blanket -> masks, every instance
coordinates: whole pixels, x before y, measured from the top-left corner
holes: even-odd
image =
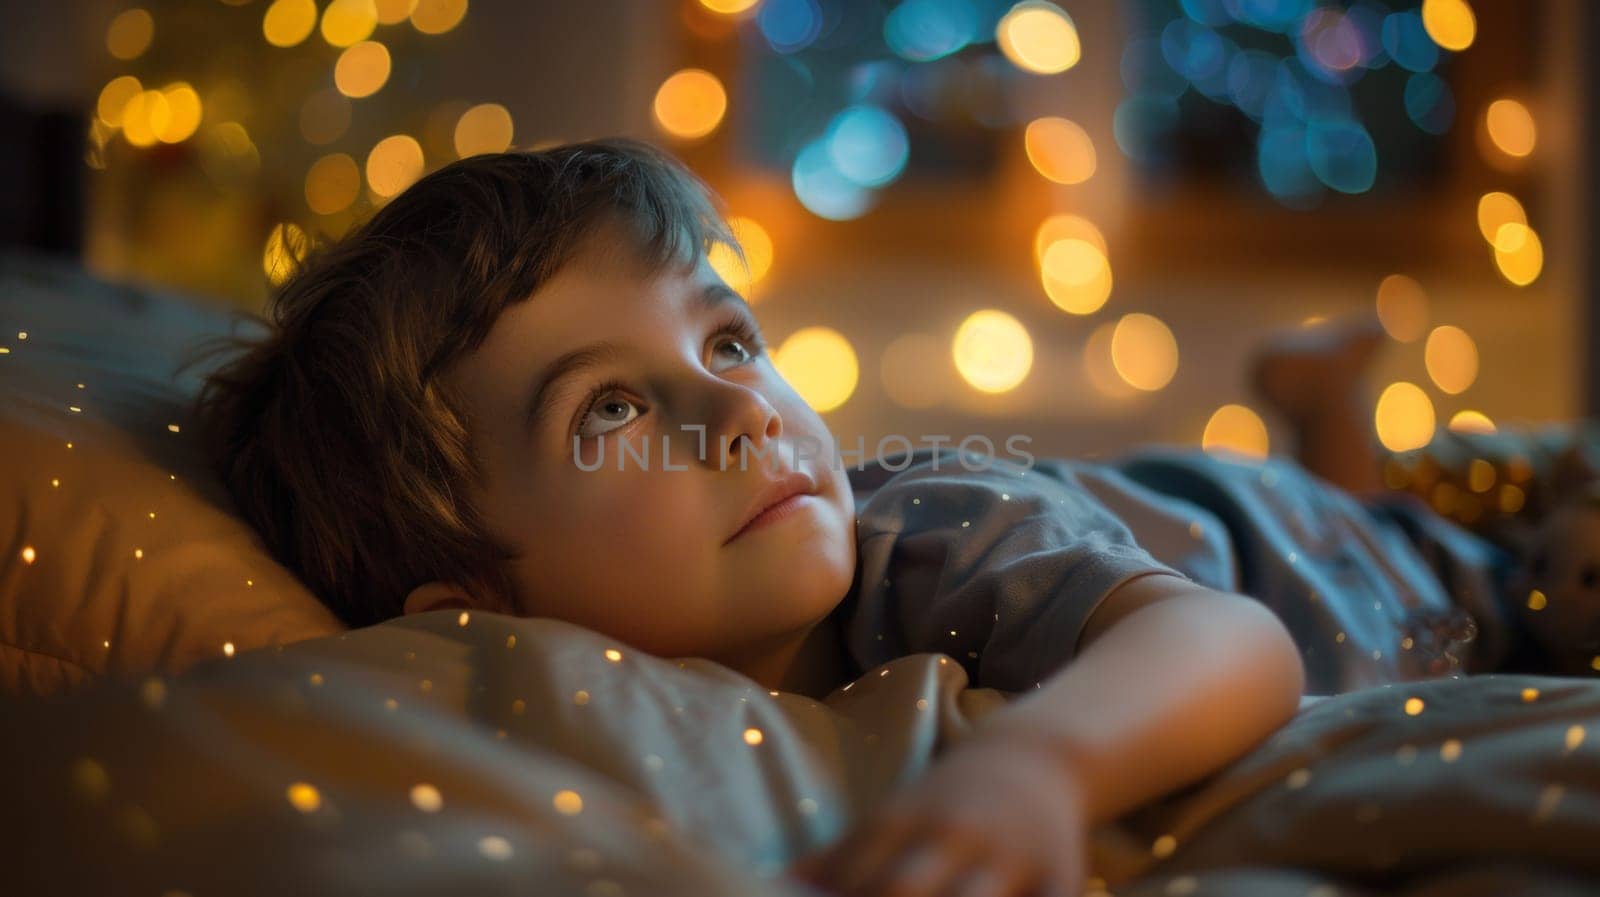
[[[556,620],[442,611],[203,664],[178,677],[117,678],[64,698],[0,698],[9,736],[0,741],[1,856],[19,894],[471,894],[816,896],[782,874],[791,860],[838,837],[890,792],[911,782],[1013,696],[970,686],[960,665],[940,654],[913,654],[875,668],[820,701],[767,689],[709,660],[656,658],[600,634]],[[1318,701],[1230,766],[1091,831],[1088,894],[1155,895],[1560,894],[1594,893],[1600,869],[1600,681],[1524,675],[1478,675],[1364,689]]]

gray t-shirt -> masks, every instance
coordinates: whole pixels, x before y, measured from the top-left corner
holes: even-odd
[[[1122,503],[1156,519],[1152,532],[1182,533],[1173,561],[1188,552],[1190,571],[1158,559],[1135,539],[1126,524],[1077,478],[1077,465],[1057,459],[1030,467],[1000,458],[981,457],[941,447],[845,468],[855,490],[858,534],[857,578],[840,608],[847,647],[859,672],[908,654],[939,651],[962,663],[974,685],[1013,692],[1031,689],[1075,656],[1082,630],[1099,603],[1119,585],[1155,571],[1180,576],[1210,568],[1231,569],[1222,528],[1211,521],[1224,549],[1220,557],[1207,550],[1205,540],[1191,534],[1191,519],[1168,506],[1162,496],[1105,473],[1095,481],[1099,490],[1119,494],[1128,487]]]

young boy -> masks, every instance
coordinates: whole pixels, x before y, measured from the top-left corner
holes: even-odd
[[[751,311],[712,271],[705,253],[716,241],[731,242],[709,189],[673,159],[641,142],[620,139],[463,159],[423,178],[345,238],[309,257],[275,295],[269,337],[209,380],[200,400],[226,483],[271,549],[351,625],[457,607],[565,619],[660,656],[706,656],[771,687],[821,697],[858,675],[879,643],[860,627],[871,614],[896,614],[906,629],[898,647],[923,651],[948,575],[966,584],[962,614],[990,628],[989,649],[1016,637],[1022,659],[992,667],[997,685],[1040,676],[917,783],[800,872],[841,893],[1077,893],[1086,827],[1202,777],[1256,745],[1295,713],[1305,683],[1300,654],[1285,627],[1258,600],[1203,586],[1147,553],[1078,483],[1009,465],[979,472],[922,461],[873,485],[874,517],[862,526],[848,469],[799,446],[834,445],[829,429],[774,369]],[[861,562],[877,558],[925,584],[864,582]],[[652,448],[648,462],[617,463],[623,442]],[[968,666],[983,686],[988,660]]]

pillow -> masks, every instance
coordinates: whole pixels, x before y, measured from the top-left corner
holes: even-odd
[[[255,530],[237,514],[218,477],[210,470],[189,408],[205,369],[177,370],[202,340],[229,335],[246,318],[197,302],[143,288],[109,284],[65,259],[0,251],[0,458],[0,485],[5,503],[0,528],[0,690],[39,694],[61,691],[107,673],[178,673],[199,660],[335,633],[346,627],[268,553]]]

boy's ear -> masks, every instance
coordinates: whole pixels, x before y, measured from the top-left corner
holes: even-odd
[[[409,615],[437,610],[460,608],[470,608],[474,605],[467,593],[457,586],[448,583],[433,581],[418,586],[409,593],[403,605],[404,614]]]

